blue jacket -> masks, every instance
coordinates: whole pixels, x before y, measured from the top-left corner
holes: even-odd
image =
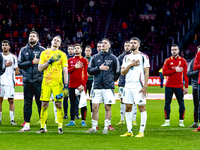
[[[193,87],[193,89],[198,89],[198,79],[199,71],[198,70],[194,71],[193,69],[194,59],[196,58],[192,59],[188,67],[187,74],[188,78],[191,78],[191,83]]]
[[[108,52],[106,52],[100,51],[98,54],[94,55],[90,61],[89,65],[88,66],[88,74],[93,75],[94,75],[94,89],[113,89],[115,88],[114,83],[118,78],[120,74],[120,67],[119,62],[116,56],[112,55],[110,51]],[[104,63],[105,63],[105,65],[109,66],[109,70],[107,71],[103,71],[98,68]]]
[[[46,49],[39,44],[41,43],[37,43],[34,47],[30,48],[32,47],[28,44],[20,50],[20,52],[18,58],[18,65],[21,70],[22,68],[23,79],[23,83],[41,83],[43,78],[43,72],[38,71],[38,64],[33,64],[32,62],[36,54],[36,58],[39,59],[40,57],[41,52],[45,50]]]
[[[118,56],[118,58],[120,65],[121,66],[122,66],[124,56],[126,56],[126,55],[131,53],[131,51],[127,52],[124,51],[121,55]],[[125,76],[122,76],[120,73],[119,79],[118,86],[120,87],[124,87],[125,85]],[[121,68],[120,66],[120,71],[121,73]]]

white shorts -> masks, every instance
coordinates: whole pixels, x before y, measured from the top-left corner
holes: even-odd
[[[115,99],[114,90],[110,89],[94,89],[93,92],[93,96],[92,103],[98,103],[111,104],[115,104]]]
[[[1,85],[0,88],[0,97],[4,97],[5,95],[5,98],[14,98],[15,96],[15,90],[13,86],[9,86]]]
[[[125,96],[123,100],[124,103],[126,104],[130,104],[145,105],[146,103],[146,97],[145,99],[142,95],[142,92],[139,93],[140,89],[126,88],[125,88],[124,92]]]
[[[124,87],[119,87],[118,99],[119,98],[124,98],[123,94],[124,92]]]

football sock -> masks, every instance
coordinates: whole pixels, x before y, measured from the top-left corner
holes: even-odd
[[[10,118],[11,122],[13,119],[14,121],[15,113],[14,111],[9,111],[10,113]]]
[[[136,121],[137,110],[137,106],[138,105],[134,104],[132,106],[132,121]]]
[[[147,112],[145,111],[143,112],[141,112],[141,118],[140,131],[142,133],[144,133],[145,128],[147,119]]]
[[[109,124],[110,126],[110,122],[107,118],[104,122],[104,128],[107,129],[108,129]]]
[[[179,123],[183,123],[183,120],[179,120]]]
[[[25,122],[25,126],[23,127],[30,129],[30,122]]]
[[[120,106],[121,112],[121,121],[124,121],[125,113],[126,105],[125,104],[121,104],[121,108]]]
[[[56,121],[57,119],[57,110],[55,105],[55,101],[53,101],[53,106],[55,118]]]
[[[95,129],[95,131],[98,123],[98,121],[92,119],[92,129]]]
[[[63,124],[63,116],[64,114],[62,108],[57,108],[57,114],[58,124],[58,128],[62,128]]]
[[[82,108],[81,109],[81,114],[82,120],[85,120],[86,118],[87,111],[87,107],[86,106]]]
[[[170,123],[170,119],[165,119],[165,123]]]
[[[2,117],[2,112],[0,112],[0,121]]]
[[[126,112],[126,120],[128,132],[132,132],[132,112]]]
[[[41,107],[41,116],[40,114],[41,118],[41,128],[45,128],[45,123],[47,119],[47,107]]]

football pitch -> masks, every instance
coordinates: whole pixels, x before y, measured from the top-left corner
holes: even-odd
[[[147,110],[147,122],[146,129],[144,133],[145,137],[143,138],[135,138],[134,136],[139,132],[140,114],[138,110],[137,117],[137,125],[133,127],[133,137],[119,137],[127,131],[126,125],[117,126],[116,124],[120,121],[120,101],[116,101],[116,104],[112,106],[112,124],[115,129],[114,131],[109,131],[107,135],[102,134],[104,123],[105,110],[102,103],[100,107],[98,127],[100,128],[96,134],[85,134],[84,132],[88,130],[91,126],[91,119],[89,101],[88,102],[88,110],[86,122],[87,126],[82,128],[80,119],[75,120],[76,125],[69,127],[64,126],[63,129],[64,133],[60,136],[57,132],[57,124],[55,123],[53,111],[53,105],[50,101],[48,112],[47,128],[48,132],[43,134],[36,134],[35,132],[39,130],[40,126],[37,122],[39,121],[38,115],[35,102],[33,102],[33,111],[31,119],[31,131],[21,133],[17,132],[22,128],[19,125],[23,123],[23,106],[24,102],[21,100],[15,100],[15,120],[18,125],[14,126],[10,125],[8,106],[7,100],[3,101],[2,123],[0,126],[0,149],[28,149],[26,150],[47,149],[57,150],[64,149],[133,149],[147,149],[145,150],[154,149],[167,149],[174,150],[172,149],[188,150],[192,149],[196,150],[200,148],[199,144],[200,132],[191,132],[192,128],[188,128],[193,122],[193,100],[185,100],[185,104],[186,110],[184,123],[186,127],[179,127],[179,109],[177,101],[173,99],[171,106],[171,114],[170,127],[160,127],[164,122],[164,100],[147,100],[146,108]],[[153,93],[163,93],[164,89],[158,87],[148,89],[148,93],[152,90]],[[64,119],[64,125],[68,123],[71,119]]]

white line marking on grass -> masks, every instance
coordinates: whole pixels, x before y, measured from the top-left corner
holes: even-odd
[[[191,131],[193,129],[191,128],[183,128],[179,127],[181,128],[170,128],[156,129],[145,129],[145,131],[173,131],[184,130],[188,131],[187,130]],[[29,131],[25,132],[13,131],[0,131],[0,134],[7,133],[20,133],[18,134],[25,133],[30,133],[28,132],[34,133],[34,132],[36,133],[37,131]],[[77,131],[79,130],[73,131],[74,130],[66,131],[64,129],[64,133],[70,132],[74,133],[72,132],[86,132],[88,130],[84,130],[84,131],[83,130]],[[125,129],[123,130],[118,130],[108,131],[111,132],[124,131],[128,131]],[[55,133],[59,131],[49,131],[46,133],[50,132],[51,133]],[[104,131],[102,130],[97,130],[97,133],[100,132]],[[139,131],[139,129],[133,129],[133,131]]]

